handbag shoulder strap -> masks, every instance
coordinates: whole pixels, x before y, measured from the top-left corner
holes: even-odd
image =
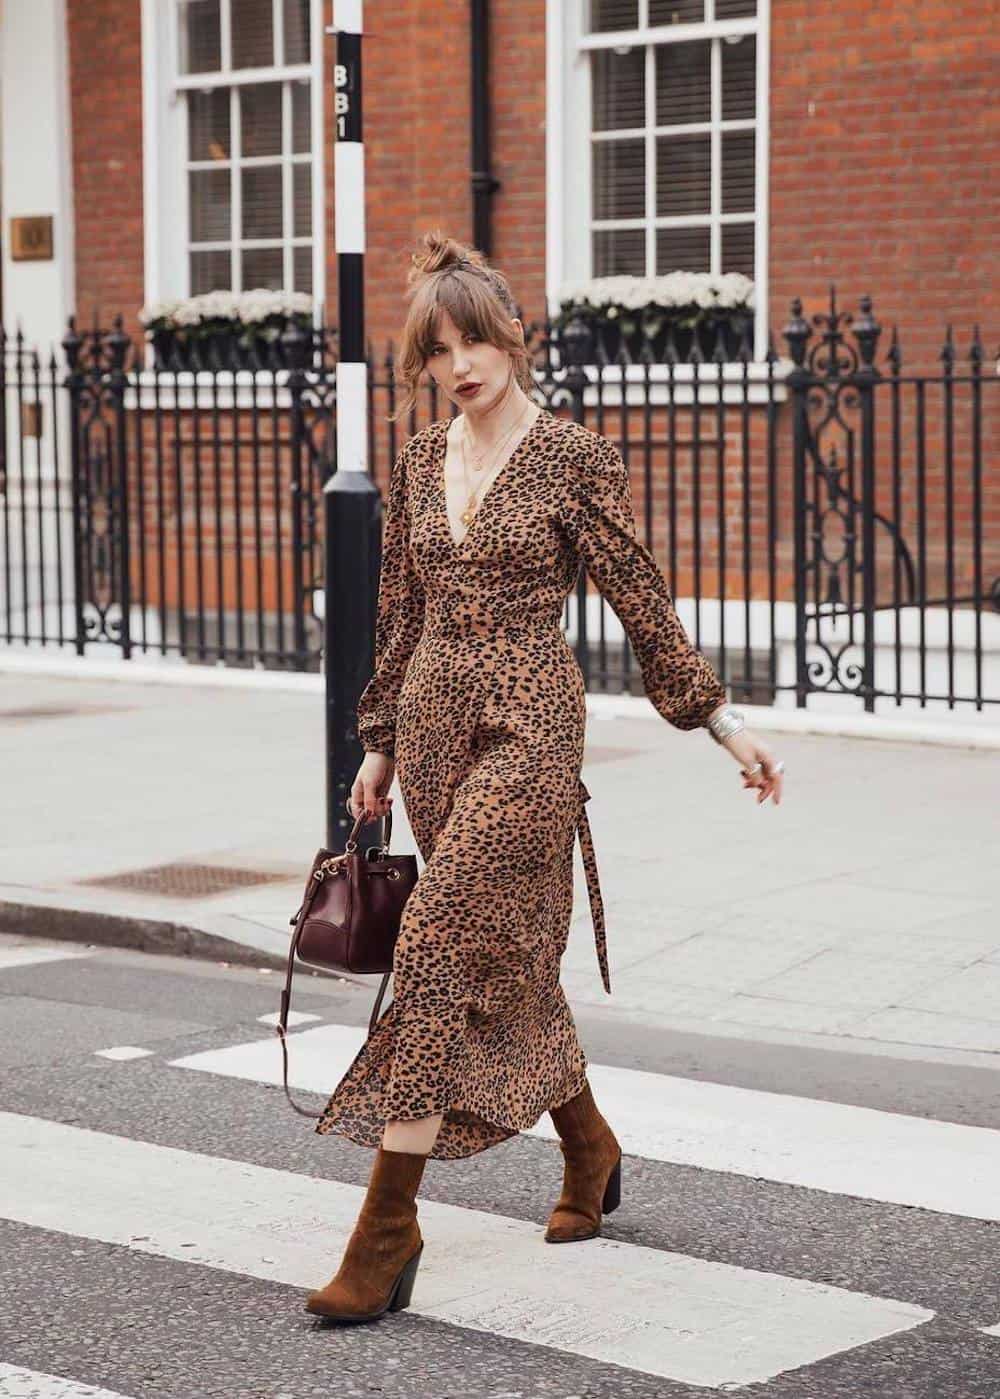
[[[288,1083],[287,1025],[290,1006],[292,981],[295,968],[295,959],[300,933],[319,884],[318,879],[311,879],[302,903],[298,911],[291,921],[295,927],[295,932],[291,940],[287,959],[285,983],[281,996],[278,1021],[276,1032],[281,1042],[283,1062],[283,1082],[285,1095],[293,1109],[301,1115],[315,1119],[321,1118],[322,1114],[303,1108],[292,1099]],[[384,973],[369,1021],[369,1036],[374,1031],[391,972]],[[360,817],[352,833],[352,840],[356,835],[361,823]],[[389,845],[387,834],[385,844]]]

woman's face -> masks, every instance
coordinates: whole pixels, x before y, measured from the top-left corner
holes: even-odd
[[[496,405],[509,390],[511,371],[511,358],[508,352],[485,340],[476,338],[471,332],[461,333],[447,311],[442,308],[439,314],[436,341],[432,343],[426,364],[431,377],[457,405],[471,417],[481,416],[487,409]],[[460,386],[466,383],[475,383],[481,386],[471,393],[460,392]],[[520,328],[520,321],[512,317],[512,324]]]

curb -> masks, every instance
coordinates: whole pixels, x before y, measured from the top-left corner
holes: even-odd
[[[60,941],[119,947],[146,952],[279,970],[285,970],[286,958],[197,929],[169,921],[33,904],[0,902],[0,932]]]

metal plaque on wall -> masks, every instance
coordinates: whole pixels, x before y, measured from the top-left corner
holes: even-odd
[[[11,232],[11,256],[13,261],[36,260],[51,260],[53,256],[53,215],[13,217],[10,222]]]

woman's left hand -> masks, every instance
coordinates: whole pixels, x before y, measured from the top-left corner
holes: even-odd
[[[756,788],[758,805],[773,796],[775,806],[780,804],[782,793],[784,764],[779,762],[769,748],[745,728],[739,732],[724,740],[722,744],[740,764],[744,788]]]

